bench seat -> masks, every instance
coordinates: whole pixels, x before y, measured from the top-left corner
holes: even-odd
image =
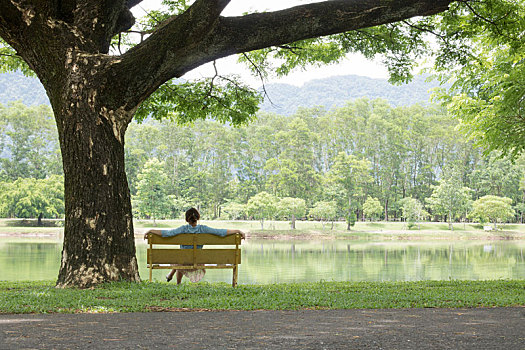
[[[240,247],[242,238],[240,234],[229,235],[224,237],[210,234],[181,234],[170,237],[163,237],[149,233],[148,238],[147,261],[149,272],[149,281],[152,282],[152,273],[153,269],[176,269],[180,270],[189,269],[227,269],[231,268],[233,272],[232,286],[235,287],[237,283],[238,270],[238,266],[241,262],[241,251]],[[177,247],[181,245],[191,245],[192,249],[181,249]],[[198,245],[204,245],[203,249],[198,249]],[[225,246],[226,248],[222,247],[218,248],[215,246]]]

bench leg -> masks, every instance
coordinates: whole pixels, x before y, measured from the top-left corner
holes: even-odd
[[[152,282],[152,265],[150,265],[149,272],[149,281]]]
[[[236,265],[234,265],[233,270],[233,276],[232,287],[236,287],[237,283],[238,270],[238,266]]]

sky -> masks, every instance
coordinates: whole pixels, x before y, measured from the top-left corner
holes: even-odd
[[[379,58],[373,61],[369,61],[359,54],[351,54],[339,63],[320,67],[308,67],[303,71],[293,72],[283,78],[271,77],[264,83],[283,83],[300,86],[306,82],[315,79],[320,79],[332,76],[345,75],[358,75],[373,78],[388,79],[388,74],[386,68],[382,66]],[[241,15],[246,12],[261,11],[273,11],[316,1],[300,0],[232,0],[223,13],[224,16],[232,16]],[[241,76],[246,83],[255,88],[262,85],[261,80],[257,77],[252,76],[244,64],[238,63],[236,55],[218,60],[216,64],[219,74],[236,74]],[[131,10],[136,17],[142,17],[146,14],[147,10],[159,8],[160,0],[145,0]],[[186,74],[183,78],[188,79],[194,79],[204,77],[209,77],[214,75],[214,70],[212,64],[207,64],[196,69]]]

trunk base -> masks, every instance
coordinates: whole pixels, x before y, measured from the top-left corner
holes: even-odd
[[[81,288],[90,288],[103,283],[123,281],[134,282],[141,282],[137,268],[137,262],[134,256],[125,268],[119,267],[115,264],[101,263],[94,266],[88,267],[84,264],[77,268],[69,268],[64,277],[58,279],[56,286],[58,288],[66,288],[70,287]]]

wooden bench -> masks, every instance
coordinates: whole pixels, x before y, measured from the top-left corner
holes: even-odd
[[[232,286],[235,287],[237,283],[238,270],[238,266],[241,262],[241,234],[230,235],[223,237],[210,234],[181,234],[171,237],[163,237],[152,234],[148,234],[147,262],[149,270],[149,281],[152,282],[152,273],[153,269],[175,269],[179,270],[188,269],[233,269],[233,275]],[[167,247],[175,245],[192,245],[193,249],[176,249]],[[224,246],[236,246],[230,249],[216,248],[206,249],[210,245],[215,246],[219,245]],[[197,248],[198,245],[205,245],[201,250]]]

